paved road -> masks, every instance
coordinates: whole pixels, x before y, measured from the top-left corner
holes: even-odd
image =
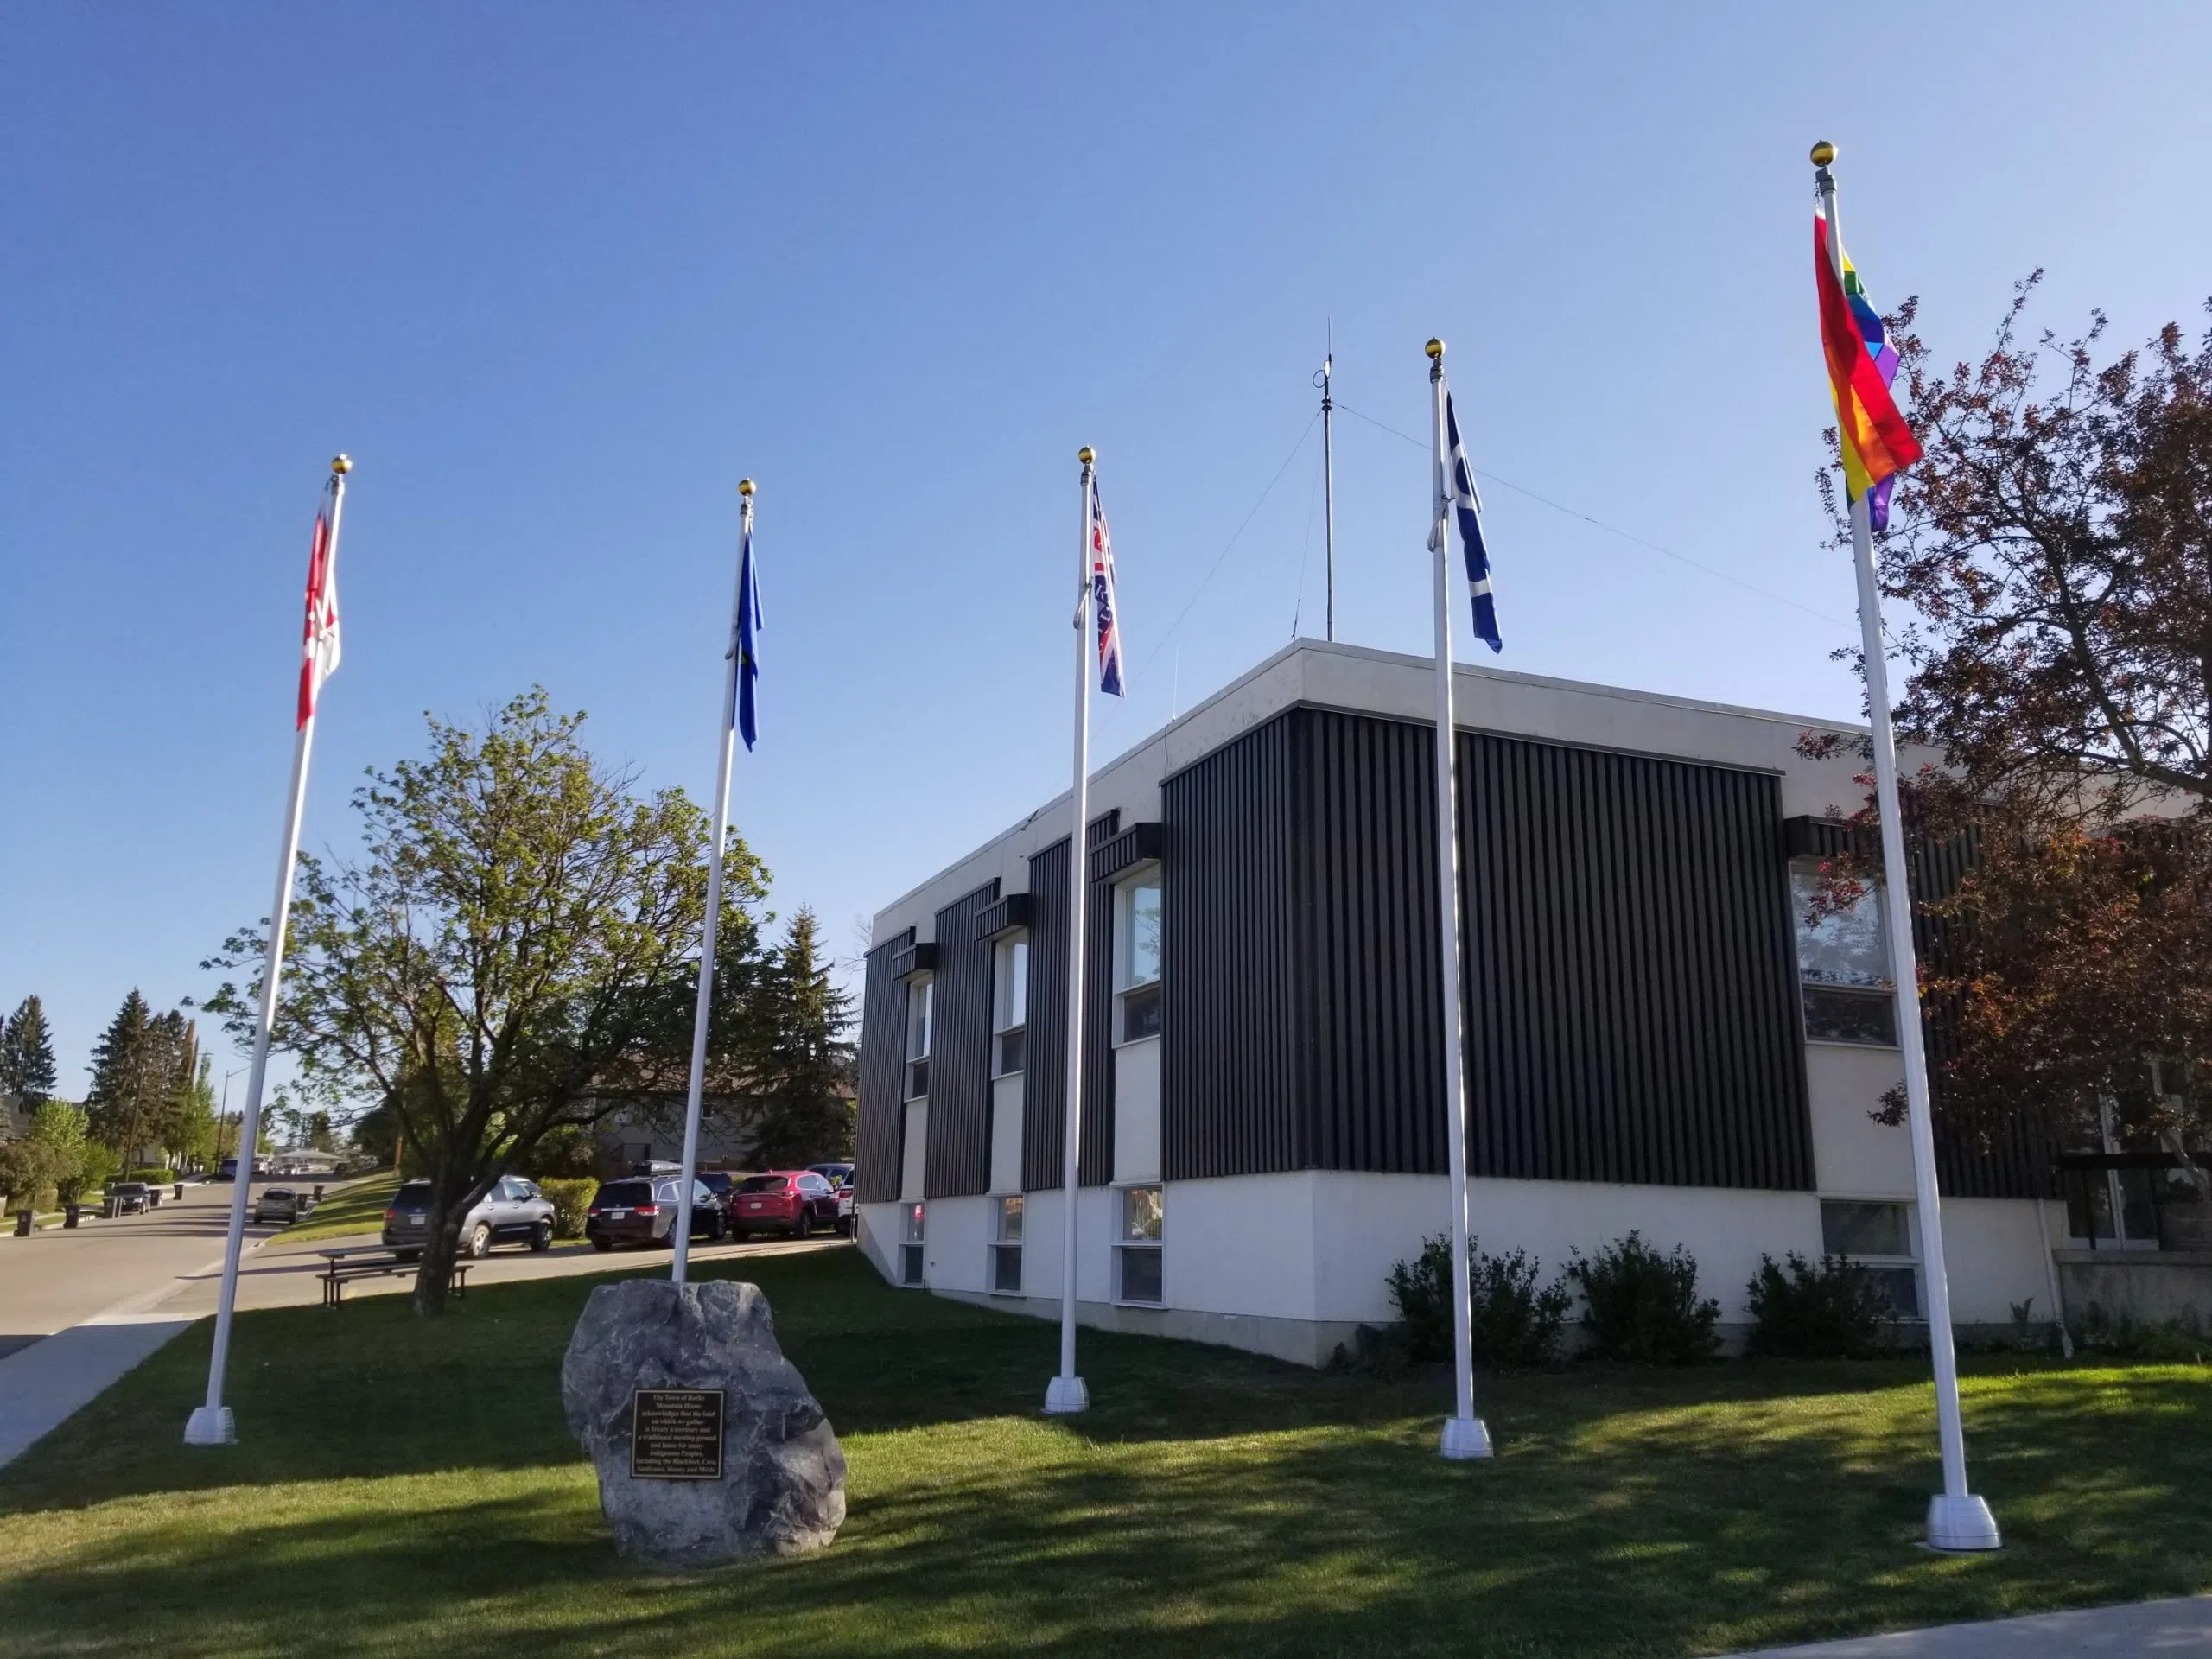
[[[2092,1655],[2128,1659],[2151,1655],[2212,1655],[2212,1598],[2198,1597],[2032,1616],[1769,1650],[1740,1659],[2081,1659]]]
[[[100,1221],[86,1217],[77,1230],[48,1229],[28,1238],[0,1237],[0,1356],[123,1303],[173,1285],[176,1280],[220,1261],[232,1187],[227,1184],[187,1183],[182,1205],[168,1199],[151,1213]],[[249,1244],[266,1238],[279,1230],[248,1228]]]

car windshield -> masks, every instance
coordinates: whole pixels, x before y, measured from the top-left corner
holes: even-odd
[[[291,1201],[295,1196],[291,1191],[285,1189],[270,1189],[264,1192],[264,1198],[270,1200]]]
[[[753,1175],[747,1178],[738,1187],[738,1192],[752,1193],[781,1192],[785,1189],[788,1178],[782,1175]]]
[[[607,1184],[601,1187],[593,1202],[601,1205],[631,1205],[652,1201],[650,1185],[643,1181],[626,1181]]]
[[[731,1190],[733,1184],[731,1176],[724,1172],[703,1172],[697,1178],[700,1183],[716,1193],[726,1193]]]

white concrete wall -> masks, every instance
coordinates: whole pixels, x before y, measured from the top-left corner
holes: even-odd
[[[908,1102],[906,1108],[904,1143],[902,1147],[899,1194],[902,1200],[911,1201],[924,1197],[925,1166],[926,1140],[927,1103],[925,1098]]]
[[[987,1284],[985,1255],[990,1234],[989,1200],[978,1197],[931,1199],[925,1205],[925,1280],[931,1290],[981,1292]]]
[[[992,1086],[991,1160],[989,1176],[990,1191],[995,1193],[1011,1193],[1021,1191],[1024,1093],[1024,1076],[1017,1073],[995,1080]]]
[[[2039,1220],[2037,1205],[2031,1201],[1946,1198],[1942,1203],[1942,1231],[1955,1324],[2005,1325],[2011,1319],[2011,1305],[2033,1300],[2032,1318],[2040,1320],[2054,1317],[2046,1261],[2046,1217]],[[2061,1209],[2056,1204],[2045,1207],[2048,1212]]]
[[[1163,1190],[1162,1244],[1163,1294],[1168,1306],[1211,1313],[1309,1320],[1316,1317],[1313,1185],[1319,1178],[1311,1171],[1288,1173],[1166,1183]]]
[[[1158,1181],[1160,1169],[1160,1039],[1155,1037],[1122,1045],[1112,1052],[1116,1071],[1113,1177],[1116,1183],[1135,1184]]]

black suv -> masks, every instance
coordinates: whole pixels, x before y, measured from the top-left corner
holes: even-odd
[[[678,1178],[627,1178],[601,1184],[587,1210],[586,1234],[595,1249],[612,1250],[619,1243],[671,1247],[680,1193]],[[728,1230],[728,1218],[721,1198],[702,1180],[694,1179],[691,1233],[694,1240],[721,1241]]]

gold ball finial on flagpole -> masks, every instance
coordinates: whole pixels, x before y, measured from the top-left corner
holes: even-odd
[[[1078,461],[1088,467],[1095,462],[1095,453],[1091,447],[1085,445],[1078,450]]]
[[[1433,338],[1427,342],[1425,348],[1426,355],[1433,360],[1440,359],[1445,353],[1445,343],[1440,339]]]
[[[755,492],[755,483],[751,478],[742,478],[739,482],[737,488],[741,496],[750,499]]]
[[[349,456],[340,454],[333,458],[331,464],[331,470],[334,474],[342,476],[350,473],[353,465]]]
[[[1833,143],[1823,140],[1815,143],[1810,149],[1810,162],[1816,167],[1827,167],[1834,162],[1837,154],[1837,148]]]

